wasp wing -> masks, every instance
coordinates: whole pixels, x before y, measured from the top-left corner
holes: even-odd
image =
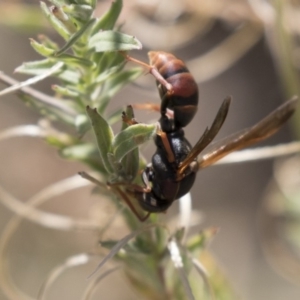
[[[225,120],[228,113],[229,107],[231,102],[231,98],[229,95],[223,102],[216,116],[212,125],[209,129],[207,128],[201,137],[196,144],[192,149],[188,155],[181,163],[178,169],[178,174],[179,176],[183,174],[185,170],[206,147],[210,144],[217,134],[221,128]]]
[[[199,165],[199,169],[204,168],[213,164],[225,156],[232,152],[249,146],[265,139],[269,137],[278,131],[283,124],[290,118],[296,109],[298,102],[297,96],[293,98],[283,104],[276,109],[272,112],[266,117],[253,126],[236,133],[220,141],[215,142],[205,149],[205,153],[200,157],[198,161]]]

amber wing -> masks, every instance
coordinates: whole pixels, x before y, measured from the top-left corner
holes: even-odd
[[[198,159],[199,165],[199,169],[207,167],[213,164],[225,156],[234,151],[244,148],[261,141],[269,137],[278,131],[281,127],[292,115],[296,109],[298,102],[297,97],[294,97],[288,101],[287,101],[272,112],[269,115],[253,126],[236,133],[226,138],[216,142],[207,147],[204,152],[202,156]]]

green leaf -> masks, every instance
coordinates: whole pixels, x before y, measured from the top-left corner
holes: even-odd
[[[48,60],[44,60],[33,62],[25,63],[17,68],[15,71],[16,72],[24,74],[33,75],[39,75],[43,74],[48,71],[60,60],[56,59],[51,59],[51,58]],[[78,84],[82,76],[78,71],[74,70],[70,67],[69,66],[66,70],[66,66],[64,66],[62,70],[57,73],[51,75],[58,78],[64,81],[74,85]]]
[[[89,20],[93,12],[93,8],[89,5],[82,5],[73,4],[69,5],[66,5],[62,6],[62,10],[66,13],[69,14],[75,18],[80,20],[81,21],[85,21],[85,22]]]
[[[64,96],[75,98],[80,96],[80,94],[79,92],[69,88],[58,85],[52,85],[51,88],[58,94]],[[84,116],[87,118],[85,115]]]
[[[136,176],[138,172],[139,168],[139,151],[138,147],[135,147],[135,148],[127,153],[124,157],[121,162],[123,167],[123,169],[126,175],[127,180],[132,181]],[[134,113],[132,107],[133,106],[127,106],[125,113],[126,113],[127,118],[132,119],[134,118]],[[122,130],[125,130],[129,125],[124,122],[123,122],[122,126]]]
[[[76,70],[66,69],[68,70],[64,70],[57,74],[55,76],[60,79],[71,84],[78,84],[81,78],[82,77],[80,73],[75,71]]]
[[[45,35],[42,34],[38,35],[38,37],[39,40],[44,46],[53,50],[56,51],[59,49],[58,44],[53,41],[48,37]]]
[[[85,134],[91,127],[91,125],[89,121],[89,118],[85,115],[81,114],[77,116],[76,115],[75,124],[76,128],[78,133],[81,135]]]
[[[54,120],[59,120],[63,122],[72,126],[74,126],[74,116],[71,114],[65,113],[67,112],[61,109],[61,108],[48,105],[40,101],[36,98],[32,97],[32,96],[27,94],[20,91],[19,97],[24,101],[27,106],[32,107],[37,110],[38,110],[41,115],[47,117],[47,119]]]
[[[54,50],[50,48],[49,48],[42,44],[38,42],[31,38],[30,41],[30,43],[34,50],[41,55],[47,57],[51,56],[54,52]]]
[[[114,75],[120,70],[121,66],[116,66],[109,68],[100,73],[95,80],[96,81],[94,82],[98,84],[108,80],[112,75]]]
[[[80,73],[76,71],[69,68],[69,69],[62,70],[58,73],[52,74],[52,77],[56,77],[60,79],[65,82],[76,85],[82,77]],[[29,67],[22,65],[15,70],[15,72],[31,75],[41,75],[50,70],[57,62],[58,61],[53,61],[51,67],[50,65],[47,69],[45,64],[45,69],[43,69],[41,64],[41,68],[37,68],[35,69],[32,64],[32,69],[29,65]]]
[[[47,0],[56,6],[61,6],[66,4],[66,0]]]
[[[116,68],[116,73],[120,71],[125,66],[126,62],[124,58],[121,54],[114,52],[94,52],[93,56],[93,60],[97,65],[96,71],[95,69],[96,74],[101,74],[115,67]]]
[[[106,30],[108,31],[103,31],[96,34],[89,40],[89,48],[94,48],[96,52],[117,51],[127,51],[135,49],[139,49],[138,50],[142,49],[142,45],[140,41],[139,41],[134,37],[129,35],[114,31],[110,30]]]
[[[93,8],[94,9],[95,9],[97,4],[97,0],[86,0],[87,4],[91,5]]]
[[[91,19],[75,33],[73,34],[67,42],[60,50],[55,53],[56,56],[58,56],[65,52],[75,44],[83,35],[96,20],[95,19]]]
[[[199,233],[194,235],[188,240],[187,245],[188,250],[192,252],[203,250],[216,234],[218,231],[219,230],[215,227],[209,227],[211,228],[207,228]]]
[[[104,111],[110,99],[119,92],[120,89],[130,82],[134,81],[137,78],[144,72],[141,68],[133,68],[133,69],[122,71],[117,73],[113,76],[110,77],[110,81],[109,79],[104,86],[102,91],[102,95],[98,100],[100,104],[99,109],[100,113]]]
[[[15,72],[38,75],[44,73],[54,66],[56,62],[55,60],[47,58],[48,59],[45,59],[37,61],[26,62],[24,63],[20,66],[15,69]]]
[[[123,167],[123,170],[125,174],[126,180],[131,181],[133,181],[137,175],[139,170],[139,150],[137,146],[136,148],[132,150],[123,158],[121,162]]]
[[[50,10],[53,16],[57,18],[65,27],[71,34],[75,33],[77,30],[77,25],[74,19],[73,21],[62,9],[62,6],[52,6],[51,5]]]
[[[108,158],[108,153],[112,154],[112,141],[114,137],[114,136],[113,132],[111,128],[104,118],[95,110],[97,109],[91,109],[88,105],[87,107],[87,113],[91,121],[96,138],[101,159],[108,173],[113,174],[114,172],[115,171]]]
[[[44,2],[40,2],[41,8],[43,12],[51,24],[54,29],[66,40],[68,40],[71,34],[65,26],[65,25],[61,23],[61,21],[56,18]]]
[[[55,132],[51,133],[51,132],[47,135],[46,140],[46,142],[51,145],[55,147],[60,149],[72,145],[77,142],[77,139],[72,136],[65,133],[59,132]]]
[[[69,64],[68,65],[72,66],[87,67],[93,67],[94,65],[95,64],[91,61],[87,59],[72,55],[66,53],[62,53],[58,58],[59,62],[60,60],[65,62]],[[56,55],[55,53],[54,55]]]
[[[103,165],[99,156],[99,152],[95,144],[86,143],[84,144],[79,144],[66,147],[60,150],[60,155],[64,158],[71,160],[78,161],[80,161],[88,165],[94,169],[99,170],[102,174],[106,174],[107,173]]]
[[[26,81],[20,82],[17,83],[9,87],[8,87],[0,92],[0,95],[2,95],[15,91],[19,90],[30,85],[32,85],[38,82],[43,80],[48,77],[54,74],[60,70],[63,66],[63,62],[58,62],[51,68],[46,72],[44,73],[28,79]]]
[[[118,240],[108,240],[104,241],[100,241],[99,244],[100,242],[101,247],[111,250],[118,242]]]
[[[108,30],[113,29],[118,18],[122,9],[122,4],[123,6],[122,0],[117,0],[114,2],[112,2],[110,9],[98,20],[93,29],[92,36],[100,30]]]
[[[157,124],[136,124],[130,126],[121,132],[114,138],[112,143],[113,151],[116,161],[120,161],[122,158],[132,150],[152,138],[152,136],[156,133],[157,129]]]

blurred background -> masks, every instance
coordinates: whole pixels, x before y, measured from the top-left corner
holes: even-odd
[[[240,1],[163,0],[157,1],[125,0],[120,23],[124,32],[135,36],[143,43],[143,51],[130,53],[146,62],[148,50],[163,50],[171,52],[184,60],[200,86],[200,102],[197,115],[186,129],[187,137],[193,145],[203,130],[211,123],[223,99],[228,95],[233,95],[233,100],[228,117],[218,139],[254,124],[294,94],[300,94],[299,65],[300,1]],[[299,203],[285,204],[286,196],[291,189],[299,201],[300,174],[299,159],[293,157],[293,161],[278,161],[275,166],[272,160],[230,165],[214,166],[199,172],[192,194],[194,208],[200,210],[203,216],[202,228],[213,226],[221,228],[210,247],[217,262],[241,299],[299,300],[300,294],[300,240]],[[95,234],[84,231],[68,232],[46,229],[30,222],[13,223],[13,213],[1,204],[0,209],[0,232],[2,236],[1,252],[4,247],[7,254],[5,259],[14,282],[27,296],[23,299],[35,299],[41,285],[53,267],[61,264],[70,256],[89,251],[96,246]],[[77,163],[63,161],[55,151],[40,140],[28,138],[4,140],[0,145],[1,185],[18,199],[25,201],[47,186],[74,175],[85,167]],[[37,1],[0,1],[0,70],[20,80],[25,80],[22,76],[13,74],[14,69],[23,62],[38,59],[38,55],[30,47],[28,39],[44,32],[58,42],[63,42],[48,29],[46,20],[40,15]],[[85,187],[55,198],[41,208],[45,211],[82,218],[97,214],[102,218],[103,214],[97,212],[100,198],[91,194],[91,187]],[[80,292],[87,283],[85,279],[94,269],[100,258],[96,258],[90,264],[65,272],[48,294],[48,299],[80,299]],[[0,99],[0,130],[19,125],[38,123],[40,115],[29,109],[13,94]],[[152,76],[142,76],[136,85],[128,87],[111,102],[111,108],[133,103],[158,102],[158,97]],[[94,299],[137,299],[120,274],[116,273],[99,285]],[[297,139],[300,135],[300,109],[298,115],[277,134],[262,145],[273,145]],[[135,113],[138,120],[154,120],[159,117],[154,113],[140,111]],[[50,94],[51,79],[34,87]],[[110,1],[99,1],[99,15],[110,5]],[[154,149],[151,144],[145,148],[145,155],[149,159]],[[178,207],[174,204],[167,217],[177,213]],[[9,299],[6,294],[0,291],[0,299]],[[293,184],[289,179],[293,174]]]

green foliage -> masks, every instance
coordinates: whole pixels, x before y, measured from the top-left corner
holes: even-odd
[[[112,140],[114,136],[111,128],[104,118],[99,114],[97,113],[96,109],[91,109],[88,105],[87,107],[87,112],[90,118],[95,134],[101,158],[102,161],[108,173],[114,173],[114,169],[110,162],[108,158],[108,155],[112,153]]]
[[[138,68],[123,70],[125,64],[124,57],[118,52],[142,48],[141,44],[136,38],[114,30],[115,24],[122,9],[122,1],[118,0],[112,3],[111,7],[100,19],[92,17],[96,1],[51,1],[54,6],[47,7],[46,3],[41,2],[41,8],[44,14],[58,34],[65,40],[65,44],[61,47],[49,38],[43,35],[39,36],[39,42],[31,38],[30,43],[35,51],[46,58],[41,60],[23,63],[16,71],[25,74],[33,75],[37,78],[48,72],[59,62],[64,65],[57,71],[50,74],[62,82],[52,86],[62,105],[67,109],[71,109],[72,113],[63,115],[55,106],[44,103],[33,97],[25,97],[32,107],[44,112],[53,119],[59,120],[71,126],[83,137],[91,127],[90,119],[96,136],[102,168],[97,161],[95,168],[102,171],[104,175],[110,174],[117,178],[123,178],[128,167],[128,178],[134,179],[138,171],[139,161],[137,146],[143,142],[150,139],[155,129],[155,125],[139,125],[148,130],[133,132],[135,128],[129,129],[131,141],[137,141],[129,144],[117,135],[115,141],[111,123],[121,119],[120,109],[106,118],[106,109],[111,98],[115,96],[123,86],[136,79],[143,72]],[[65,158],[76,159],[91,165],[90,152],[90,143],[76,138],[72,145],[52,142],[54,138],[52,137],[49,142],[59,148],[60,152]],[[121,160],[135,148],[135,155],[125,158],[132,163],[121,165]],[[124,137],[128,138],[125,130]]]
[[[156,131],[156,124],[136,124],[127,128],[122,131],[114,138],[113,142],[113,149],[114,155],[117,161],[119,161],[123,159],[125,155],[129,153],[130,151],[134,149],[139,145],[143,144],[151,138],[152,138]]]

